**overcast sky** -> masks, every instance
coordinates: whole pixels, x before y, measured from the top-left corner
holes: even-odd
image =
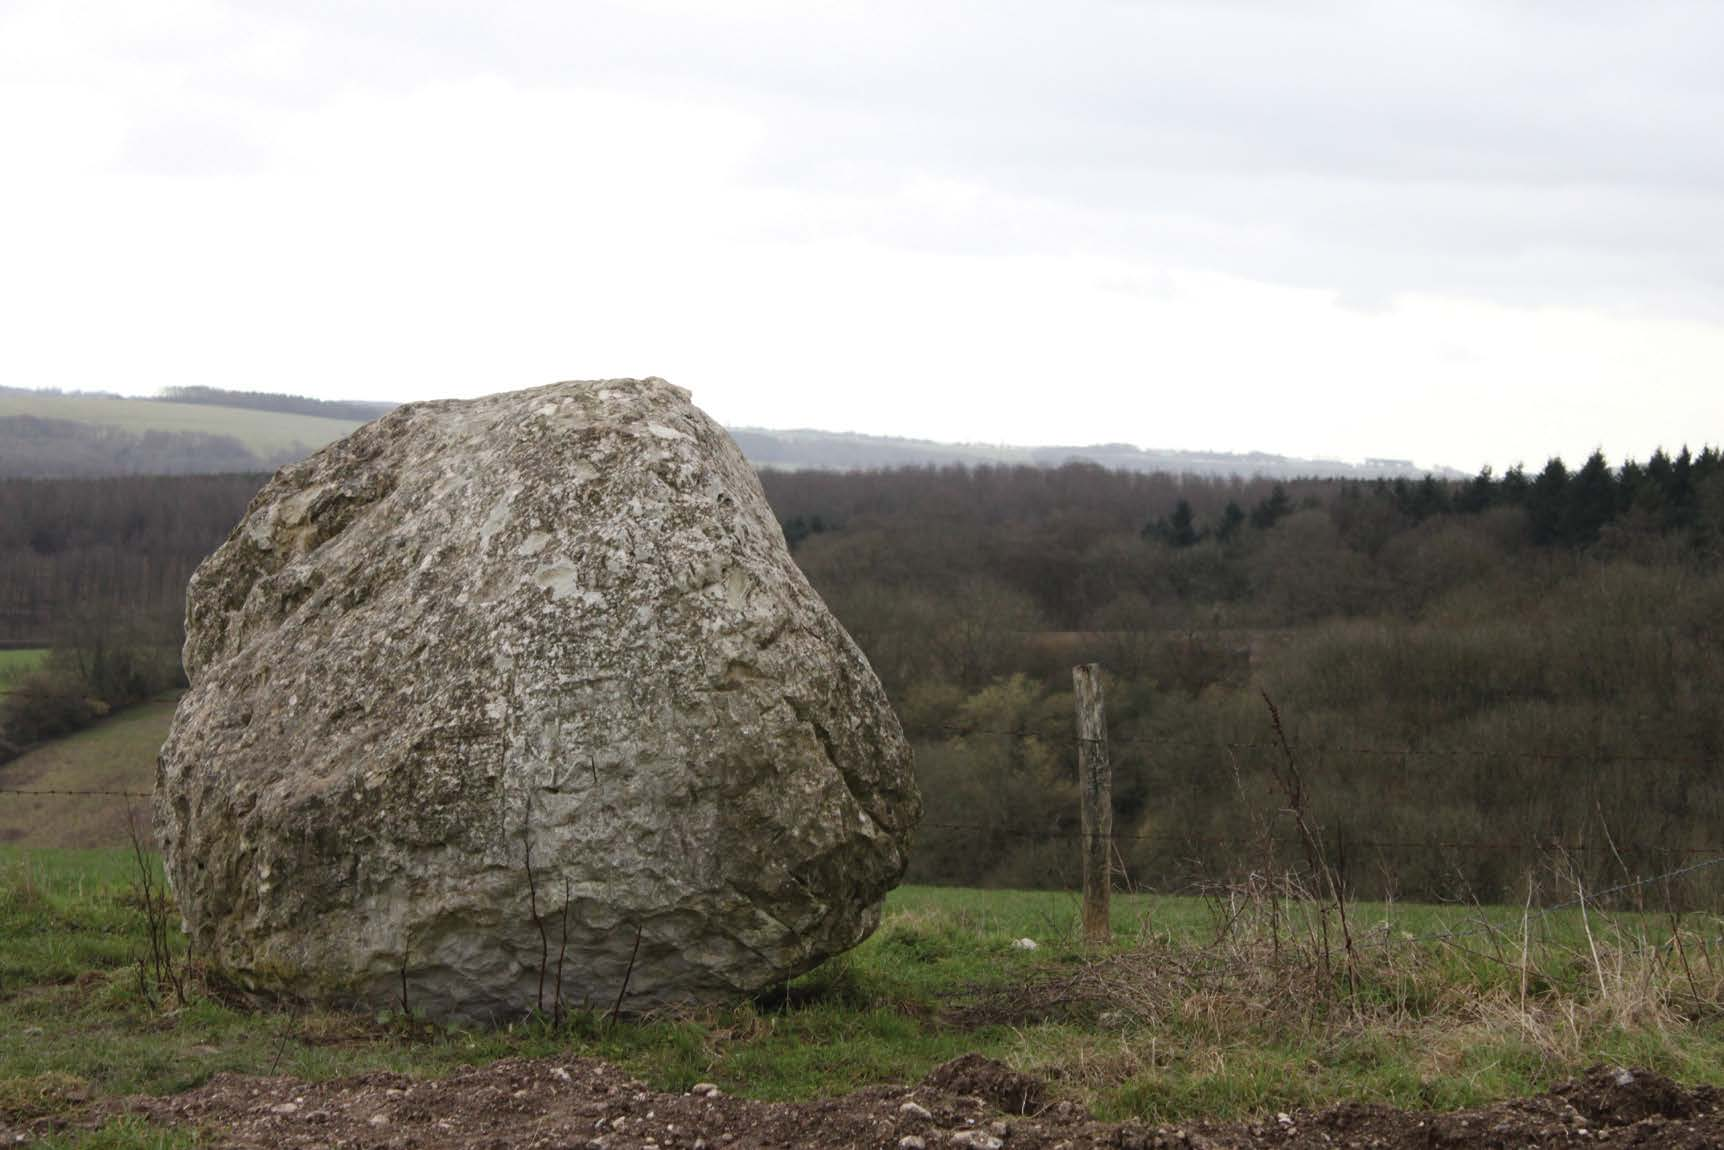
[[[685,386],[723,422],[1010,443],[1094,442],[1495,466],[1604,449],[1613,458],[1724,439],[1724,4],[1639,2],[1097,3],[816,3],[806,0],[483,3],[0,2],[0,384],[149,392],[170,383],[396,400],[473,395],[571,378],[659,374]]]

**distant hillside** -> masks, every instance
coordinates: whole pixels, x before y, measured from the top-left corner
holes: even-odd
[[[0,387],[0,417],[19,416],[74,422],[136,434],[164,431],[231,437],[260,461],[274,468],[289,459],[300,459],[358,427],[365,419],[334,419],[262,410],[95,395],[61,395],[52,391],[27,391]],[[185,471],[212,472],[233,470],[227,459],[210,459]],[[118,463],[106,474],[128,474],[129,469]],[[4,474],[20,474],[1,463]],[[51,474],[89,474],[85,472],[56,471]]]
[[[168,389],[163,398],[128,398],[96,393],[59,393],[0,388],[0,475],[61,477],[149,473],[159,458],[163,475],[269,470],[313,452],[392,408],[388,403],[319,400],[283,395],[189,387]],[[1372,459],[1360,464],[1259,453],[1243,454],[1139,448],[1128,444],[1030,447],[966,444],[810,430],[731,429],[746,457],[761,469],[845,471],[932,465],[1023,465],[1053,467],[1080,460],[1116,470],[1215,477],[1334,478],[1465,477],[1448,467],[1422,468],[1407,460]],[[53,428],[35,427],[18,419],[56,421]],[[76,432],[62,422],[101,430],[101,434]],[[169,442],[158,437],[163,433],[191,437]],[[139,437],[158,436],[146,445]]]
[[[362,401],[332,401],[278,393],[256,393],[198,386],[164,387],[159,400],[165,402],[300,414],[340,420],[366,422],[380,417],[400,405],[390,402]]]
[[[233,436],[191,431],[128,431],[117,427],[65,420],[15,415],[0,417],[0,478],[89,478],[123,476],[266,472],[304,453],[297,451],[259,457]]]
[[[1003,464],[1055,467],[1074,462],[1090,462],[1109,469],[1148,473],[1192,474],[1206,477],[1325,478],[1415,478],[1430,474],[1443,478],[1465,478],[1463,473],[1444,467],[1422,468],[1407,460],[1371,459],[1362,464],[1259,453],[1231,453],[1139,448],[1128,444],[1030,447],[939,443],[933,441],[808,430],[775,431],[755,428],[730,429],[745,455],[758,467],[778,469],[855,470],[910,466]]]

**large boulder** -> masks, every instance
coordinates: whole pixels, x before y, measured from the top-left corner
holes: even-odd
[[[560,384],[471,401],[410,404],[274,476],[189,586],[185,660],[190,682],[159,760],[155,825],[195,953],[244,985],[323,1000],[406,1006],[439,1018],[491,1022],[557,1006],[625,1009],[735,998],[792,977],[867,937],[903,868],[919,805],[903,732],[866,660],[796,568],[755,475],[727,434],[669,383],[653,379]]]

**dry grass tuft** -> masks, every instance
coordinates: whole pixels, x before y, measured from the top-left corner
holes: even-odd
[[[1514,930],[1485,916],[1418,937],[1355,913],[1350,940],[1332,927],[1340,912],[1332,901],[1312,898],[1293,877],[1268,882],[1256,877],[1215,893],[1209,902],[1215,931],[1202,943],[1145,931],[1130,948],[1082,957],[1066,975],[1008,992],[1020,1022],[1082,1019],[1095,1024],[1082,1049],[1059,1051],[1060,1080],[1089,1090],[1156,1070],[1163,1052],[1175,1049],[1185,1062],[1271,1044],[1322,1049],[1387,1041],[1418,1052],[1423,1074],[1451,1074],[1485,1044],[1511,1045],[1528,1061],[1550,1071],[1585,1064],[1613,1033],[1680,1035],[1701,1020],[1724,1017],[1724,964],[1713,964],[1717,920],[1660,919],[1643,913],[1546,916],[1528,906]]]

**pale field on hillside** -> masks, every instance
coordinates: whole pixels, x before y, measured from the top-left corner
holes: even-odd
[[[137,399],[42,395],[0,394],[0,416],[29,416],[89,423],[140,433],[149,431],[198,432],[233,436],[254,452],[268,456],[300,446],[310,452],[344,436],[360,424],[356,421],[267,411]]]

